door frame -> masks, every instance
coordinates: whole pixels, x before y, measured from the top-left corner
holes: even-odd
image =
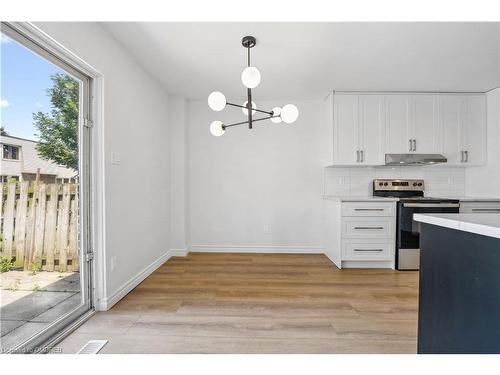
[[[88,303],[81,307],[81,315],[72,314],[59,318],[48,327],[30,338],[28,342],[12,349],[13,352],[29,353],[38,352],[44,352],[50,349],[58,342],[86,320],[95,312],[96,303],[103,294],[105,286],[104,269],[105,261],[104,246],[105,242],[104,223],[104,145],[103,108],[103,76],[95,69],[30,22],[1,22],[1,31],[16,40],[44,58],[77,78],[81,81],[80,97],[86,96],[88,100],[80,102],[89,105],[80,112],[79,123],[84,126],[79,126],[79,138],[87,149],[79,148],[79,161],[88,161],[89,165],[80,165],[80,169],[85,177],[81,179],[85,185],[80,198],[81,205],[80,216],[81,224],[80,228],[82,234],[80,244],[82,250],[87,249],[89,260],[86,275],[82,275],[82,280],[87,277],[88,290],[82,290]],[[88,158],[83,157],[84,153],[88,153]]]

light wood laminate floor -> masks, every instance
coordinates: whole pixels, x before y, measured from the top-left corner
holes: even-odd
[[[109,343],[100,353],[416,353],[418,286],[418,273],[373,269],[350,269],[338,270],[324,255],[277,254],[192,253],[185,257],[174,257],[162,266],[109,311],[98,313],[58,345],[64,353],[74,353],[90,339],[108,339]]]

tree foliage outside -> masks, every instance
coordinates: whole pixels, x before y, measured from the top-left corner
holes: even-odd
[[[58,73],[50,77],[54,85],[47,92],[50,98],[52,108],[50,113],[44,113],[40,111],[33,114],[34,125],[38,131],[37,135],[40,140],[36,147],[39,154],[43,159],[52,161],[59,165],[72,169],[76,171],[78,168],[78,131],[79,85],[77,81],[68,75],[63,73]]]
[[[0,136],[8,136],[8,134],[4,127],[2,125],[0,128]]]

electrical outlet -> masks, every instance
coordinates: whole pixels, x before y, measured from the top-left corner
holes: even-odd
[[[121,161],[120,154],[117,152],[112,152],[111,155],[111,163],[114,165],[120,165]]]
[[[269,234],[270,230],[270,228],[268,224],[264,224],[263,229],[263,233],[265,234]]]
[[[114,271],[116,267],[116,256],[112,256],[114,257],[111,257],[110,262],[110,267],[111,271]]]

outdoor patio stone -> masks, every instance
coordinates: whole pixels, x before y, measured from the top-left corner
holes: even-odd
[[[54,321],[62,316],[66,314],[78,306],[81,302],[81,295],[82,294],[78,293],[65,300],[41,314],[30,320],[33,322],[47,322],[49,323]]]
[[[74,294],[73,292],[55,292],[37,291],[39,292],[34,292],[7,305],[1,308],[1,319],[14,320],[30,320],[43,313]]]
[[[4,336],[15,329],[26,323],[26,321],[12,320],[1,320],[0,324],[1,328],[1,336]]]

